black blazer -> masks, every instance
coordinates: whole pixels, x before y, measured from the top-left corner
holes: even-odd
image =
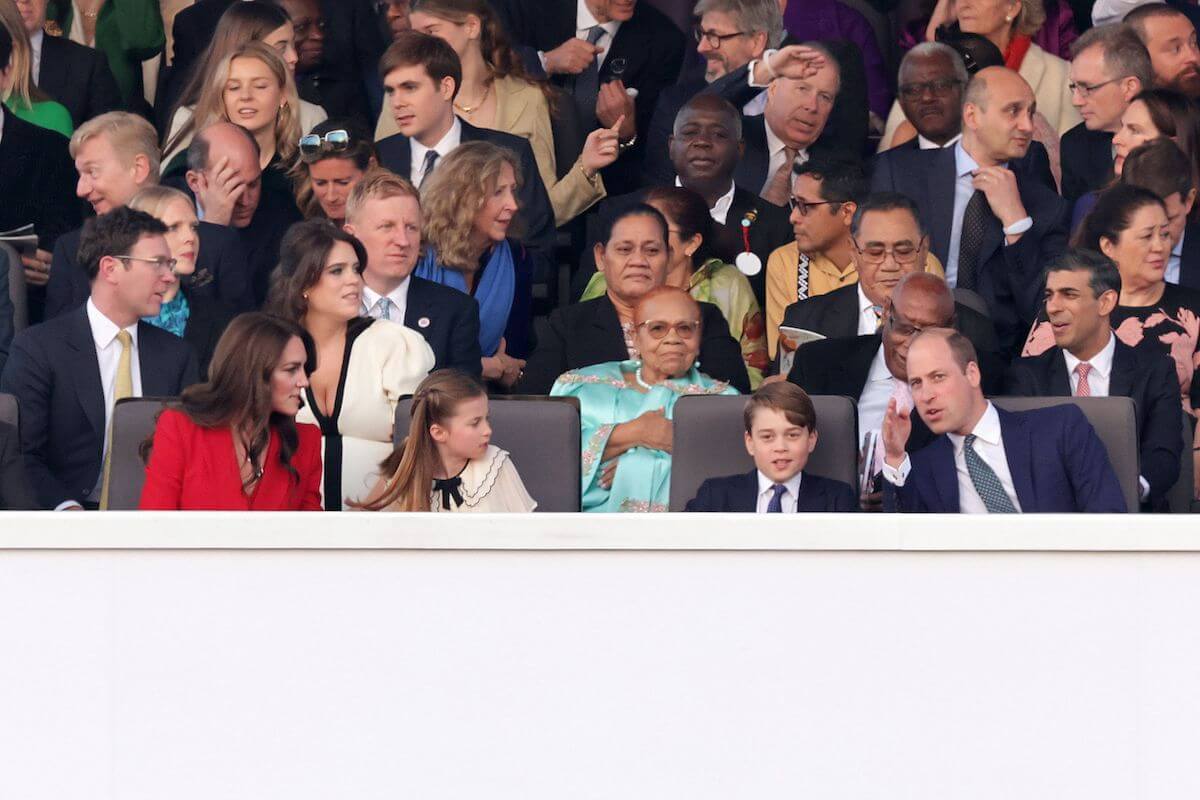
[[[250,287],[246,256],[236,232],[232,228],[201,222],[199,230],[199,247],[193,291],[218,299],[234,313],[254,307]],[[90,282],[84,269],[77,261],[82,229],[77,229],[61,237],[54,250],[49,281],[47,285],[45,318],[50,319],[82,306],[90,295]]]
[[[1185,228],[1180,263],[1179,285],[1192,289],[1200,289],[1200,223],[1189,222]]]
[[[189,316],[184,331],[183,340],[191,346],[197,358],[199,376],[201,380],[207,379],[209,366],[217,344],[221,336],[237,313],[213,293],[204,291],[203,287],[196,289],[185,287],[182,289],[189,305]]]
[[[1071,207],[1065,200],[1039,182],[1016,171],[1018,189],[1025,208],[1033,222],[1033,227],[1011,246],[1006,245],[999,220],[990,215],[979,257],[978,291],[987,301],[1003,354],[1014,353],[1022,342],[1041,305],[1041,270],[1045,263],[1066,249]],[[890,150],[877,155],[871,191],[895,191],[906,195],[916,202],[930,235],[932,252],[946,265],[954,213],[954,191],[956,180],[955,147],[936,150]]]
[[[1113,179],[1112,133],[1088,130],[1083,122],[1061,135],[1061,156],[1062,194],[1072,205],[1084,194],[1102,189]]]
[[[106,112],[121,109],[123,105],[119,89],[103,54],[92,48],[81,45],[64,37],[57,37],[46,34],[43,38],[38,87],[68,109],[75,127],[92,118]]]
[[[78,308],[68,314],[24,330],[15,337],[12,354],[0,380],[0,390],[16,395],[20,406],[20,435],[26,470],[41,506],[53,509],[65,501],[98,502],[93,492],[101,471],[105,429],[105,402],[94,342],[85,308]],[[138,353],[143,397],[174,396],[198,379],[197,361],[190,345],[174,335],[145,323],[138,323]]]
[[[3,106],[3,132],[0,138],[0,185],[4,198],[0,206],[0,232],[33,223],[41,248],[51,250],[59,236],[79,226],[81,206],[75,194],[78,177],[68,150],[68,140],[59,134],[34,125],[18,118]]]
[[[450,287],[412,275],[409,279],[404,325],[422,334],[436,356],[433,369],[454,368],[479,377],[482,370],[479,340],[479,320],[478,305],[472,297]]]
[[[1135,403],[1139,450],[1139,471],[1149,484],[1151,506],[1158,506],[1179,478],[1182,446],[1181,433],[1182,409],[1179,400],[1179,387],[1173,361],[1165,356],[1151,357],[1140,355],[1117,339],[1110,378],[1109,395],[1130,397]],[[1062,349],[1054,347],[1038,356],[1018,359],[1012,364],[1006,377],[1005,393],[1018,396],[1072,396],[1071,386]]]
[[[37,510],[41,508],[36,501],[26,476],[24,462],[21,454],[18,430],[10,424],[0,422],[0,510]]]
[[[686,503],[685,512],[742,512],[755,513],[757,509],[758,484],[757,471],[753,470],[744,474],[705,480],[698,490],[696,497]],[[806,473],[802,477],[797,500],[797,512],[855,512],[859,510],[856,493],[850,486],[842,482]]]
[[[558,377],[569,370],[606,362],[628,360],[628,353],[616,309],[607,295],[591,300],[557,309],[551,313],[545,333],[527,361],[522,379],[516,385],[514,391],[525,394],[548,394]],[[749,381],[739,344],[730,337],[728,324],[718,308],[708,303],[701,302],[703,335],[699,354],[700,370],[714,379],[726,381],[743,393],[749,392]]]
[[[516,154],[520,168],[520,185],[517,198],[519,206],[511,236],[524,244],[535,260],[535,282],[545,280],[553,263],[553,254],[556,241],[555,220],[546,189],[540,177],[530,145],[526,139],[509,133],[476,127],[460,119],[462,129],[461,142],[484,141],[509,149]],[[393,172],[406,178],[411,178],[411,146],[407,136],[396,134],[375,143],[380,164]]]

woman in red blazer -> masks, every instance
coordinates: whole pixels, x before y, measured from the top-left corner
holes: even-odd
[[[310,338],[297,324],[259,312],[237,316],[219,340],[211,364],[209,381],[184,390],[176,407],[164,410],[158,419],[140,503],[141,509],[200,510],[320,510],[321,452],[320,429],[294,421],[315,360]]]

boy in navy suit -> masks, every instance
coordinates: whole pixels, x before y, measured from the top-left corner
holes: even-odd
[[[757,468],[745,474],[706,480],[684,510],[691,512],[730,512],[775,513],[858,511],[856,491],[842,482],[803,473],[807,462],[818,441],[815,409],[809,396],[799,387],[786,381],[764,385],[748,399],[744,411],[745,445]]]

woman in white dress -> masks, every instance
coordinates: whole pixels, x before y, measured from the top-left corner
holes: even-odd
[[[359,316],[363,283],[360,273],[367,257],[360,242],[327,220],[315,219],[293,225],[282,241],[279,266],[274,274],[270,304],[275,313],[300,323],[314,339],[318,367],[311,373],[305,406],[296,417],[299,422],[316,424],[322,430],[324,461],[323,500],[325,510],[341,510],[347,500],[363,500],[379,479],[379,464],[391,454],[395,408],[401,396],[412,394],[434,365],[434,353],[420,334],[394,322]]]

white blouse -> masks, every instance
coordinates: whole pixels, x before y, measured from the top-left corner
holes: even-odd
[[[508,453],[494,445],[489,445],[484,457],[469,462],[460,477],[462,482],[459,490],[464,502],[457,507],[443,508],[441,504],[441,491],[431,492],[431,511],[438,512],[446,511],[472,513],[532,512],[538,503],[528,494]]]

